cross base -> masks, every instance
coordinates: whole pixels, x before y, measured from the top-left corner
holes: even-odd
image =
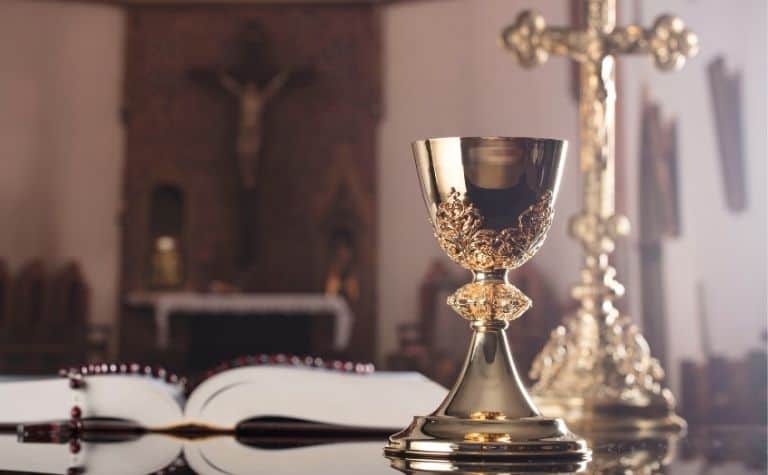
[[[664,372],[656,359],[651,356],[649,346],[638,328],[630,322],[629,317],[617,313],[597,317],[581,309],[578,313],[570,315],[551,334],[549,340],[534,362],[530,375],[536,382],[531,391],[535,403],[547,416],[560,417],[576,430],[592,433],[621,432],[655,433],[685,431],[687,423],[675,413],[675,398],[663,382]]]

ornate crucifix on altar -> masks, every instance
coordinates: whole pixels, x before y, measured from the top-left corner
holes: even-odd
[[[222,88],[231,94],[236,100],[238,107],[238,123],[236,143],[236,154],[241,182],[242,186],[247,189],[255,188],[257,184],[257,170],[262,147],[263,121],[266,107],[271,99],[275,97],[285,86],[292,73],[286,71],[279,71],[262,86],[254,79],[246,79],[239,81],[231,74],[220,70],[216,76]]]
[[[615,269],[609,265],[609,256],[614,250],[616,238],[629,232],[628,220],[615,212],[614,166],[615,110],[616,95],[615,76],[616,57],[623,54],[650,54],[660,70],[680,69],[698,51],[698,40],[677,17],[665,15],[658,18],[650,30],[636,25],[616,26],[616,0],[582,0],[586,22],[585,28],[548,27],[541,15],[530,11],[522,12],[513,24],[502,32],[502,41],[523,67],[531,67],[544,63],[550,54],[566,56],[579,62],[580,95],[579,103],[580,141],[580,163],[583,176],[583,211],[570,220],[570,234],[582,244],[585,256],[580,282],[572,288],[572,296],[580,302],[580,308],[553,331],[548,342],[534,363],[530,376],[536,381],[532,392],[544,414],[563,416],[575,425],[600,430],[681,429],[686,423],[674,413],[674,398],[663,382],[664,373],[658,361],[652,357],[647,343],[637,327],[613,305],[613,301],[623,295],[624,287],[615,280]]]
[[[277,70],[270,68],[264,53],[265,38],[261,29],[256,23],[249,23],[242,32],[240,40],[243,59],[242,63],[227,69],[223,68],[197,69],[190,71],[191,78],[212,88],[226,92],[233,98],[237,108],[237,126],[234,150],[241,193],[240,198],[243,244],[243,249],[240,260],[242,266],[246,269],[250,266],[258,245],[255,241],[254,223],[258,221],[256,199],[258,188],[258,180],[264,142],[264,125],[267,108],[281,92],[288,88],[303,85],[311,74],[308,69],[292,70]]]

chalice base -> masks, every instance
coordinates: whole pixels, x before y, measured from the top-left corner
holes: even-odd
[[[463,459],[459,460],[437,459],[422,459],[389,457],[393,468],[407,474],[458,473],[472,475],[491,473],[521,475],[549,473],[554,474],[568,474],[584,472],[587,466],[587,461],[578,461],[552,460],[547,463],[534,464],[509,460],[479,460]]]
[[[389,456],[411,460],[450,459],[470,461],[495,460],[502,459],[523,464],[549,464],[584,461],[588,459],[588,450],[585,442],[571,433],[561,419],[539,416],[510,420],[477,420],[435,415],[414,417],[412,424],[401,432],[390,437],[385,453]]]
[[[467,460],[479,463],[503,461],[547,466],[557,462],[577,462],[589,459],[589,451],[585,441],[571,433],[563,420],[542,416],[533,404],[522,384],[514,365],[505,331],[509,322],[502,320],[472,321],[473,335],[468,354],[457,382],[439,408],[429,416],[417,416],[406,429],[390,437],[384,453],[391,458],[414,461],[423,460]]]

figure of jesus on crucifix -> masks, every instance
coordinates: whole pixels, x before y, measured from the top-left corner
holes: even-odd
[[[211,68],[195,68],[188,71],[190,79],[212,90],[223,91],[235,99],[238,111],[235,132],[235,168],[239,184],[236,194],[241,216],[240,223],[242,230],[242,253],[238,260],[244,268],[248,268],[259,249],[257,232],[259,219],[259,171],[263,168],[262,157],[267,109],[274,99],[288,88],[307,86],[313,76],[313,70],[309,67],[275,69],[265,50],[266,39],[262,28],[256,23],[248,23],[238,36],[236,49],[240,50],[241,61],[228,67],[218,66]]]
[[[263,121],[265,109],[270,100],[276,96],[286,85],[291,76],[291,71],[281,71],[275,75],[263,86],[259,86],[255,80],[240,82],[227,72],[219,72],[217,76],[219,84],[235,98],[239,105],[239,114],[236,147],[238,165],[243,187],[247,189],[254,189],[257,184],[257,171],[260,153],[262,147]]]

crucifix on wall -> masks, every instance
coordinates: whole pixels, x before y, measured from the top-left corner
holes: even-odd
[[[268,107],[287,89],[304,85],[311,74],[308,69],[291,69],[275,70],[265,58],[264,51],[265,39],[261,29],[256,23],[249,23],[241,33],[240,44],[243,59],[241,63],[229,68],[222,67],[194,69],[189,72],[192,79],[211,88],[228,93],[235,100],[238,111],[234,150],[236,161],[236,167],[241,194],[241,223],[243,231],[243,248],[241,263],[246,269],[252,264],[254,241],[253,223],[256,219],[256,209],[255,196],[258,185],[264,141],[265,120]]]
[[[262,146],[263,120],[267,104],[283,89],[292,75],[287,71],[280,71],[262,87],[254,80],[238,81],[232,74],[222,71],[217,74],[218,83],[237,100],[239,108],[238,128],[236,143],[236,153],[240,178],[244,188],[248,189],[255,188],[257,181],[257,169]]]

